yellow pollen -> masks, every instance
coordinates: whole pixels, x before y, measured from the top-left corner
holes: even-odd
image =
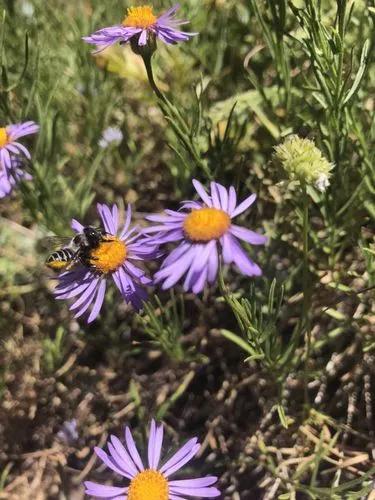
[[[183,228],[186,235],[191,241],[198,242],[198,241],[205,242],[220,238],[229,228],[231,223],[229,215],[222,210],[214,208],[203,208],[194,210],[186,217],[183,224]]]
[[[125,26],[145,29],[150,27],[156,22],[157,18],[153,12],[153,8],[150,6],[144,5],[146,6],[135,7],[131,7],[127,9],[127,15],[124,19],[122,23]]]
[[[131,480],[127,496],[128,500],[169,500],[169,491],[168,480],[158,471],[150,469],[146,469],[138,474]]]
[[[9,138],[8,140],[8,135],[6,129],[7,128],[0,128],[0,147],[3,147],[7,145]]]
[[[96,268],[99,271],[103,273],[115,272],[125,261],[127,256],[127,249],[124,242],[113,236],[106,236],[97,248],[91,251],[90,256],[90,264]]]

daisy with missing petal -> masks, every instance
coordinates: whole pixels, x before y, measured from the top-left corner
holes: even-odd
[[[212,485],[217,482],[217,477],[213,476],[192,479],[170,480],[170,476],[185,466],[197,453],[200,447],[196,438],[191,439],[183,446],[168,460],[161,466],[160,461],[163,439],[163,425],[157,426],[152,419],[148,444],[148,466],[145,466],[140,456],[129,428],[125,429],[125,447],[116,436],[112,435],[107,443],[109,454],[99,448],[95,448],[95,452],[106,466],[130,482],[128,486],[117,487],[94,483],[90,481],[85,482],[86,493],[96,498],[103,498],[115,500],[183,500],[187,497],[202,498],[212,498],[220,496],[220,491]]]
[[[152,6],[129,7],[127,11],[127,14],[121,24],[101,29],[82,39],[86,42],[97,46],[99,51],[103,50],[109,46],[119,42],[125,43],[130,41],[141,47],[147,45],[150,39],[153,45],[156,36],[166,44],[173,44],[187,40],[192,36],[198,33],[189,33],[179,30],[179,26],[188,23],[188,21],[179,20],[174,18],[175,14],[179,7],[178,3],[166,12],[158,17],[154,14]]]
[[[232,223],[232,219],[241,214],[253,204],[256,198],[255,194],[251,195],[238,205],[235,189],[231,186],[228,190],[223,186],[215,182],[211,183],[210,195],[206,192],[204,188],[197,180],[193,180],[193,184],[202,202],[192,201],[185,202],[179,211],[166,210],[165,214],[150,215],[147,219],[158,224],[144,230],[145,233],[157,233],[149,239],[153,244],[158,245],[171,242],[179,242],[178,246],[166,257],[160,269],[154,276],[154,283],[162,282],[162,289],[167,289],[173,286],[185,275],[184,286],[185,291],[191,290],[195,293],[201,292],[207,282],[212,283],[216,280],[220,256],[225,264],[234,263],[243,275],[250,276],[261,276],[261,268],[251,260],[241,246],[238,240],[242,240],[253,245],[264,245],[268,238],[255,232]]]
[[[119,211],[117,206],[113,205],[112,210],[106,205],[97,204],[97,209],[105,230],[102,242],[90,252],[88,265],[79,264],[70,271],[64,272],[58,277],[59,283],[54,292],[57,299],[76,299],[69,309],[76,312],[75,317],[80,317],[92,306],[86,322],[91,323],[100,313],[106,291],[107,279],[112,278],[126,302],[130,302],[135,309],[139,310],[147,296],[144,287],[151,283],[151,279],[145,275],[144,271],[135,265],[132,261],[143,261],[153,257],[154,248],[145,244],[137,227],[130,228],[131,218],[131,206],[128,207],[123,228],[119,232]],[[84,226],[74,219],[71,227],[78,233],[82,233]]]
[[[34,121],[27,121],[29,122],[15,124],[4,127],[0,127],[0,168],[7,170],[12,167],[12,159],[17,156],[23,155],[28,159],[32,159],[27,148],[17,141],[18,139],[24,136],[34,134],[39,131],[39,127]]]

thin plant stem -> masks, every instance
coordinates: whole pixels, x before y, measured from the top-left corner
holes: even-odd
[[[210,180],[212,177],[210,170],[206,163],[201,159],[200,154],[195,145],[189,127],[180,113],[166,97],[158,87],[154,78],[152,66],[152,54],[141,55],[145,65],[145,66],[149,82],[152,89],[158,98],[160,107],[178,137],[195,162],[204,172]]]
[[[145,66],[149,82],[152,89],[160,100],[167,104],[167,100],[163,93],[160,90],[156,84],[153,74],[152,65],[151,61],[152,55],[146,54],[148,55],[142,56]]]
[[[305,334],[305,354],[304,377],[304,396],[306,409],[309,409],[308,384],[309,377],[308,372],[309,361],[311,350],[311,331],[310,318],[311,296],[308,256],[309,248],[308,244],[309,222],[309,197],[307,193],[306,184],[304,184],[302,188],[303,204],[303,299],[302,322],[302,327]]]

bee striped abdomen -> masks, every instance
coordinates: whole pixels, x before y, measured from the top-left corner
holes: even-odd
[[[46,266],[54,270],[59,270],[64,269],[67,265],[71,263],[74,258],[75,253],[72,249],[68,248],[64,248],[54,252],[47,258],[46,262]]]

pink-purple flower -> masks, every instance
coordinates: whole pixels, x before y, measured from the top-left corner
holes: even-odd
[[[86,493],[95,498],[103,498],[115,500],[183,500],[187,497],[202,498],[212,498],[220,496],[220,492],[214,485],[217,481],[217,477],[209,476],[192,479],[183,479],[171,480],[170,476],[183,468],[187,463],[191,461],[201,448],[196,437],[191,439],[166,461],[161,465],[161,459],[163,439],[163,425],[158,426],[152,419],[148,443],[147,464],[146,466],[139,453],[129,428],[125,428],[125,445],[116,436],[111,435],[107,444],[108,448],[108,453],[99,448],[95,448],[95,453],[107,467],[127,480],[128,485],[119,487],[96,483],[89,481],[85,481]]]
[[[21,181],[30,181],[32,178],[32,176],[24,170],[22,161],[17,157],[12,159],[12,167],[7,169],[0,167],[0,198],[8,196],[12,191],[15,186]]]
[[[180,30],[179,26],[189,23],[187,21],[175,19],[176,12],[179,8],[179,4],[176,4],[166,12],[158,17],[155,15],[151,6],[130,7],[127,11],[127,14],[122,23],[117,25],[100,29],[89,36],[83,37],[83,40],[90,44],[96,45],[100,51],[116,43],[126,43],[130,41],[135,42],[140,47],[144,46],[152,39],[158,38],[167,44],[173,44],[187,40],[192,36],[198,34],[185,32]]]
[[[105,231],[104,241],[90,253],[91,265],[87,266],[80,263],[71,270],[64,272],[58,277],[59,283],[54,292],[57,299],[75,299],[70,309],[75,312],[75,318],[84,315],[92,305],[87,321],[89,324],[99,315],[104,299],[108,278],[112,278],[125,301],[131,303],[135,309],[139,310],[142,306],[142,301],[147,298],[145,287],[151,283],[151,279],[147,276],[144,270],[135,265],[133,261],[144,261],[153,257],[155,249],[143,242],[143,238],[137,226],[131,228],[131,209],[130,204],[125,214],[125,221],[123,227],[119,229],[119,211],[117,206],[113,205],[111,210],[106,204],[98,204],[97,209]],[[84,226],[74,219],[71,227],[78,233],[83,232]]]
[[[233,224],[232,220],[250,207],[257,200],[254,193],[237,205],[237,196],[233,185],[228,189],[216,182],[211,182],[209,195],[197,180],[193,180],[193,184],[202,201],[188,201],[183,203],[180,211],[165,210],[165,214],[148,215],[147,219],[158,224],[143,230],[148,234],[155,234],[149,238],[153,244],[158,245],[174,242],[179,242],[178,246],[170,252],[163,262],[160,269],[154,276],[154,283],[162,283],[162,288],[167,289],[173,286],[185,275],[183,286],[186,291],[192,290],[195,294],[201,292],[206,283],[212,283],[216,280],[218,271],[220,257],[225,264],[235,264],[241,273],[247,276],[259,276],[262,272],[259,266],[251,260],[239,242],[241,240],[252,245],[264,245],[267,240],[266,236],[257,233],[249,229]]]
[[[9,195],[15,185],[21,180],[30,180],[31,176],[24,171],[21,159],[25,156],[29,161],[31,157],[27,148],[17,140],[22,137],[39,132],[39,127],[33,120],[28,122],[15,124],[4,127],[0,127],[0,198]]]

